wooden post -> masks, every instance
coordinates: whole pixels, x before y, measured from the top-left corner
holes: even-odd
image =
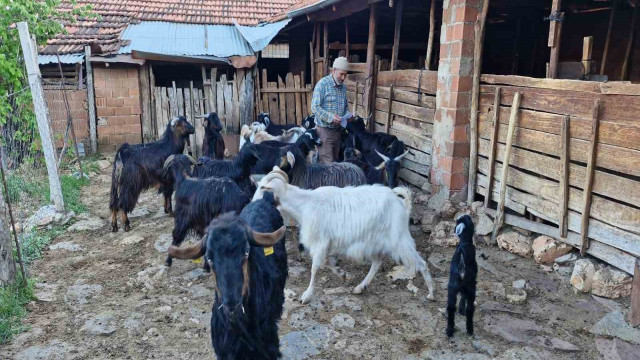
[[[425,60],[425,69],[431,70],[431,61],[433,46],[435,27],[435,6],[436,2],[435,0],[431,0],[430,8],[429,27],[429,31],[427,49]]]
[[[482,9],[478,16],[475,24],[474,55],[473,78],[471,98],[472,99],[469,129],[470,129],[470,149],[467,202],[470,205],[473,201],[475,194],[477,160],[478,134],[477,125],[479,108],[480,92],[480,79],[482,63],[482,54],[484,38],[486,17],[488,10],[489,0],[484,0]]]
[[[589,247],[588,236],[588,229],[592,196],[591,196],[593,184],[593,176],[596,162],[598,135],[599,119],[600,99],[595,100],[592,115],[592,126],[586,173],[585,185],[583,191],[583,203],[581,221],[581,247],[580,251],[582,256],[586,255],[586,251]]]
[[[345,17],[345,55],[348,60],[349,60],[350,56],[350,51],[349,34],[348,17]],[[303,78],[303,82],[304,84],[304,80]]]
[[[600,71],[600,75],[604,75],[604,73],[608,52],[611,36],[613,23],[615,16],[617,0],[613,0],[612,7],[609,19],[608,29],[607,32],[602,59]]]
[[[583,51],[582,55],[583,75],[586,79],[591,73],[591,64],[592,56],[593,40],[593,36],[588,36],[583,38]]]
[[[375,63],[376,31],[376,15],[377,11],[376,2],[369,5],[370,9],[369,24],[366,65],[364,97],[363,102],[363,108],[365,112],[364,116],[370,119],[368,125],[370,129],[374,128],[371,120],[373,113],[373,105],[375,102],[374,96],[375,85],[374,73],[376,64]]]
[[[95,99],[92,65],[90,60],[91,54],[91,50],[90,46],[85,46],[85,60],[87,76],[87,94],[88,106],[89,118],[90,140],[90,146],[92,154],[97,152],[97,130]]]
[[[392,84],[389,89],[389,95],[387,112],[387,120],[385,126],[385,133],[389,134],[392,118],[392,105],[394,97],[394,85]],[[401,8],[402,0],[398,3],[399,8],[400,6]]]
[[[155,77],[153,72],[153,68],[151,63],[149,63],[149,81],[150,89],[152,104],[151,111],[152,109],[151,115],[152,113],[151,119],[153,128],[154,140],[157,140],[159,137],[158,130],[157,132],[158,124],[159,113],[158,109],[162,108],[159,105],[160,100],[156,96]]]
[[[54,204],[57,211],[64,211],[64,204],[55,156],[52,138],[50,131],[50,124],[48,111],[45,100],[41,82],[41,76],[37,61],[37,53],[34,46],[32,45],[27,22],[19,22],[18,27],[22,50],[27,72],[33,100],[34,110],[38,124],[38,128],[41,140],[42,149],[44,153],[49,180],[50,198]]]
[[[628,80],[629,68],[629,62],[632,49],[635,37],[635,27],[638,11],[640,5],[637,0],[633,2],[635,6],[634,6],[632,18],[628,37],[626,50],[624,60],[622,67],[621,77],[620,80],[623,81]]]
[[[218,109],[221,105],[217,102],[218,95],[217,97],[217,68],[213,66],[210,70],[210,77],[211,81],[210,86],[210,90],[211,102],[210,100],[211,111],[214,112],[218,113]]]
[[[358,93],[359,91],[359,83],[360,82],[356,81],[355,86],[354,102],[353,105],[352,114],[355,116],[357,112]]]
[[[632,327],[640,326],[640,259],[636,259],[634,269],[634,275],[632,285],[631,304],[630,319],[630,323]]]
[[[3,191],[0,191],[0,286],[5,286],[14,283],[17,270],[16,264],[13,255],[9,225],[14,226],[5,218],[6,208],[7,209],[3,195]],[[0,165],[0,172],[4,173],[4,167]],[[0,153],[0,161],[5,160],[0,151]]]
[[[500,181],[500,186],[499,201],[496,216],[494,220],[494,226],[492,236],[492,243],[496,240],[499,231],[504,221],[504,212],[506,196],[507,181],[507,177],[512,146],[513,141],[513,137],[515,130],[515,126],[517,122],[521,96],[520,92],[515,92],[510,115],[506,146],[502,163],[502,171]]]
[[[569,183],[570,155],[569,151],[570,149],[569,145],[570,137],[570,120],[569,116],[564,116],[561,125],[561,143],[562,149],[560,161],[561,166],[560,173],[560,180],[559,187],[560,191],[559,212],[558,216],[559,220],[559,237],[564,238],[567,236],[568,226],[567,218],[568,214],[569,188]]]
[[[153,127],[151,119],[151,96],[149,82],[149,65],[146,61],[139,69],[139,87],[141,111],[141,119],[143,136],[142,137],[143,142],[146,143],[154,141]]]
[[[395,23],[392,53],[390,68],[391,71],[396,70],[397,66],[398,59],[398,55],[400,43],[400,33],[402,22],[403,0],[399,0],[396,6],[395,17]]]
[[[310,52],[310,61],[311,67],[310,65],[311,86],[315,86],[316,81],[315,74],[315,66],[314,49],[313,42],[309,42]],[[267,87],[267,83],[265,79],[263,79],[263,83],[265,88]],[[264,73],[265,69],[263,69],[263,75]]]
[[[489,166],[487,178],[488,178],[488,182],[485,191],[484,207],[487,208],[492,195],[492,185],[494,174],[496,150],[498,139],[499,119],[501,95],[501,87],[496,87],[494,97],[494,109],[492,121],[493,130],[491,134],[490,143]],[[470,168],[469,171],[477,172],[477,168]],[[475,192],[475,187],[469,190]]]
[[[551,78],[556,78],[557,76],[559,54],[560,52],[560,45],[562,25],[561,21],[554,20],[550,20],[550,30],[549,34],[548,45],[551,49],[550,60],[549,64],[548,77]],[[553,0],[551,10],[551,15],[558,13],[559,17],[564,17],[564,12],[559,12],[561,8],[561,0]]]
[[[330,64],[329,61],[329,55],[328,34],[328,22],[324,22],[323,27],[323,56],[324,61],[323,76],[327,75]]]

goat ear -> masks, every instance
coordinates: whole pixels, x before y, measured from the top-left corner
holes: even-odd
[[[386,164],[386,163],[384,160],[381,164],[375,167],[376,170],[381,170],[385,168]]]
[[[286,156],[287,160],[292,168],[295,164],[295,158],[291,151],[287,151]]]
[[[172,119],[170,125],[171,123],[171,126],[172,128],[176,126],[177,123],[180,119],[177,117],[176,117]]]
[[[268,247],[272,246],[278,242],[284,235],[286,230],[284,225],[274,232],[270,233],[261,233],[250,229],[251,237],[251,241],[250,239],[251,244],[255,246]]]
[[[205,243],[207,236],[206,234],[198,244],[186,247],[179,248],[179,247],[173,245],[169,247],[168,251],[169,255],[173,258],[180,259],[196,259],[202,257],[205,253],[206,248]]]
[[[455,231],[457,236],[461,236],[462,232],[464,231],[465,227],[464,223],[461,223],[456,226]]]

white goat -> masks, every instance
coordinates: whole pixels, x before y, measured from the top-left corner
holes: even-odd
[[[311,190],[305,190],[289,184],[286,174],[276,166],[273,171],[260,180],[254,200],[265,191],[272,191],[281,211],[293,217],[301,226],[300,242],[309,250],[312,259],[311,278],[309,286],[300,298],[303,303],[308,303],[313,295],[316,274],[329,255],[344,255],[357,261],[371,261],[372,265],[364,280],[353,290],[353,294],[359,294],[368,287],[386,256],[391,257],[396,263],[400,263],[412,274],[419,271],[422,275],[429,290],[427,299],[434,300],[434,285],[426,263],[416,250],[415,243],[409,231],[409,216],[411,208],[411,193],[405,188],[399,187],[392,189],[379,185],[369,185],[341,188],[329,186]]]
[[[250,125],[246,125],[246,124],[241,127],[239,145],[239,149],[242,149],[243,145],[248,141],[253,143],[256,133],[267,130],[264,124],[257,122],[255,122]]]
[[[292,144],[296,142],[300,136],[302,136],[306,131],[306,129],[302,127],[295,127],[287,130],[283,130],[282,135],[274,136],[265,131],[259,131],[255,132],[254,138],[250,141],[256,144],[271,140],[276,141],[290,143]]]

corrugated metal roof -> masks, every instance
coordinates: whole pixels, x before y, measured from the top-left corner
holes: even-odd
[[[238,24],[238,22],[234,20],[234,24],[241,33],[244,38],[250,45],[255,52],[260,51],[265,48],[277,33],[289,23],[292,19],[287,19],[287,20],[271,23],[262,24],[258,26],[245,26]]]
[[[67,64],[75,64],[84,61],[84,54],[66,54],[62,55],[59,55],[60,59],[60,63]],[[40,65],[44,65],[52,63],[58,63],[58,59],[57,59],[56,55],[38,55],[38,62]]]

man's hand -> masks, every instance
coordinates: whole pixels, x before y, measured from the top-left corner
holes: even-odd
[[[335,126],[340,125],[341,121],[341,117],[337,115],[334,114],[332,124]]]

